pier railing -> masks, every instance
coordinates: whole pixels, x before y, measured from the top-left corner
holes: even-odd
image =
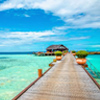
[[[100,78],[100,71],[98,71],[98,70],[87,58],[87,62],[89,70],[91,70],[94,75],[98,78]]]

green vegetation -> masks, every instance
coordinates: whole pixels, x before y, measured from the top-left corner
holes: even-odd
[[[78,58],[86,58],[87,55],[88,57],[88,52],[84,50],[81,50],[77,52],[76,55]]]
[[[74,50],[72,50],[72,53],[76,53],[76,51]]]
[[[66,50],[64,51],[63,52],[63,53],[67,53],[69,51]]]
[[[62,52],[61,51],[57,51],[53,53],[57,56],[61,56],[62,54]]]

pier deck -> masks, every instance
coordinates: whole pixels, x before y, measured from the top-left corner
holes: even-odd
[[[32,86],[24,93],[16,100],[100,100],[100,90],[97,86],[84,70],[80,65],[76,64],[75,59],[71,54],[67,54],[65,58],[60,62],[58,63],[51,69],[41,78]]]

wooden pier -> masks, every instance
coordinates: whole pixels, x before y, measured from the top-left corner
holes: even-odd
[[[16,96],[13,100],[100,100],[100,92],[99,85],[98,87],[86,72],[80,65],[76,64],[75,59],[71,54],[67,54],[63,60],[56,63],[57,64],[53,67],[43,76],[33,85],[25,92],[20,94],[22,95],[18,96],[20,97]]]

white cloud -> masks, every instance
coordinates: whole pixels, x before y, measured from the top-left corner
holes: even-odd
[[[82,37],[78,37],[68,38],[68,40],[77,40],[88,39],[91,37],[89,36],[83,37],[82,35]]]
[[[21,8],[26,9],[41,9],[45,11],[46,12],[51,12],[54,14],[52,15],[58,16],[64,21],[66,22],[66,26],[68,24],[69,25],[70,23],[70,27],[67,26],[68,29],[69,28],[100,28],[100,0],[9,0],[7,1],[6,1],[0,5],[0,11],[11,9],[17,9]]]
[[[46,37],[55,36],[56,36],[56,33],[52,31],[45,31],[41,32],[10,32],[4,33],[6,35],[3,35],[3,32],[1,35],[0,33],[0,46],[13,45],[29,44],[31,44],[35,42],[46,41],[50,41],[54,40],[53,37],[52,38],[48,38]],[[57,40],[55,37],[55,42]],[[58,33],[57,35],[59,35]]]
[[[92,47],[100,47],[100,45],[92,45]]]
[[[59,32],[55,31],[44,31],[42,32],[13,32],[3,33],[6,35],[0,34],[0,46],[4,46],[8,45],[12,46],[10,45],[16,45],[27,44],[31,44],[35,42],[40,42],[47,41],[45,42],[52,41],[66,41],[79,40],[91,38],[89,36],[85,37],[81,36],[82,37],[75,37],[71,38],[73,37],[68,37],[68,38],[62,35],[63,34],[59,34]]]
[[[2,45],[2,43],[0,46],[4,46],[6,45]]]
[[[25,14],[23,15],[26,17],[31,17],[29,15]]]
[[[39,38],[43,36],[51,36],[51,35],[55,35],[55,33],[51,31],[43,31],[43,32],[8,32],[8,33],[5,33],[5,35],[2,34],[0,35],[0,38],[6,38],[6,39],[9,39],[10,38],[10,39],[27,39],[28,38],[28,39],[34,39],[35,40],[36,39],[36,40]],[[6,36],[5,35],[6,35]]]

